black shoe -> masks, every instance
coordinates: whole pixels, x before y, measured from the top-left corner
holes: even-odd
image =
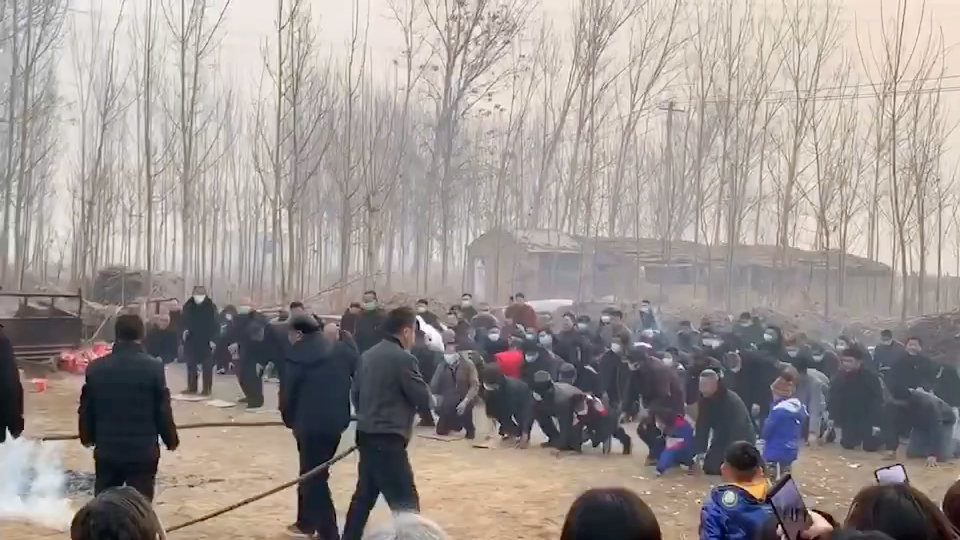
[[[630,455],[632,452],[632,439],[629,439],[629,438],[624,441],[621,442],[623,447],[622,451],[623,455]]]
[[[258,405],[249,403],[247,403],[245,408],[248,412],[253,411],[258,411],[262,409],[263,408],[263,404]]]

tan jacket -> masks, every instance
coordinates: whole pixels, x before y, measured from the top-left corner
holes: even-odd
[[[476,366],[465,352],[456,353],[461,357],[453,367],[444,361],[436,370],[430,384],[432,393],[444,400],[451,399],[472,401],[479,393],[479,379]]]

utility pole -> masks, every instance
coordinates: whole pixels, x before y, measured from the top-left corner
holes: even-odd
[[[667,268],[659,280],[659,292],[662,300],[663,296],[664,282],[672,271],[672,233],[673,217],[675,206],[675,185],[673,157],[673,127],[674,113],[686,111],[676,107],[676,102],[672,99],[659,108],[667,112],[666,127],[666,138],[664,152],[665,171],[663,187],[661,194],[664,199],[660,201],[661,205],[666,201],[666,207],[659,210],[663,219],[661,223],[662,261]]]

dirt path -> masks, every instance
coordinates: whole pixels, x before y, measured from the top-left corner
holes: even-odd
[[[483,538],[557,539],[567,507],[579,492],[591,487],[624,485],[638,492],[656,512],[667,538],[695,538],[700,502],[711,486],[706,479],[679,473],[658,479],[642,464],[646,453],[641,444],[633,456],[601,456],[598,451],[558,458],[546,450],[474,449],[465,441],[443,442],[416,437],[410,449],[424,513],[439,522],[454,539]],[[170,484],[157,497],[156,508],[164,524],[174,525],[270,488],[294,477],[297,471],[296,447],[288,431],[280,427],[190,430],[181,433],[182,447],[175,453],[163,452],[160,473]],[[806,452],[794,470],[810,505],[841,515],[855,491],[872,480],[872,470],[884,463],[877,455],[851,451],[842,455],[833,447]],[[188,540],[236,538],[251,539],[284,539],[283,528],[293,520],[296,496],[292,489],[211,521],[174,533],[171,538]],[[67,377],[52,381],[46,393],[27,395],[28,436],[74,431],[81,378]],[[279,418],[276,412],[252,414],[236,409],[219,409],[199,403],[175,402],[177,423],[216,421],[251,421]],[[937,500],[958,475],[953,465],[925,471],[919,461],[907,463],[912,482]],[[356,460],[352,456],[333,468],[331,482],[341,523],[355,484]],[[91,453],[74,442],[62,443],[67,468],[92,471]],[[64,538],[61,534],[22,525],[0,524],[0,538]],[[232,401],[238,392],[234,379],[218,378],[214,397]],[[183,387],[182,365],[168,369],[169,385],[175,392]],[[384,502],[376,507],[372,524],[389,516]],[[268,408],[276,406],[276,385],[267,385]],[[353,434],[347,433],[341,446],[346,448]]]

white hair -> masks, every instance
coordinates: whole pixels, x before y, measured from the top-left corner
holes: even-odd
[[[395,513],[390,523],[376,528],[367,532],[364,536],[364,540],[448,540],[447,536],[437,524],[413,512],[406,511]]]

